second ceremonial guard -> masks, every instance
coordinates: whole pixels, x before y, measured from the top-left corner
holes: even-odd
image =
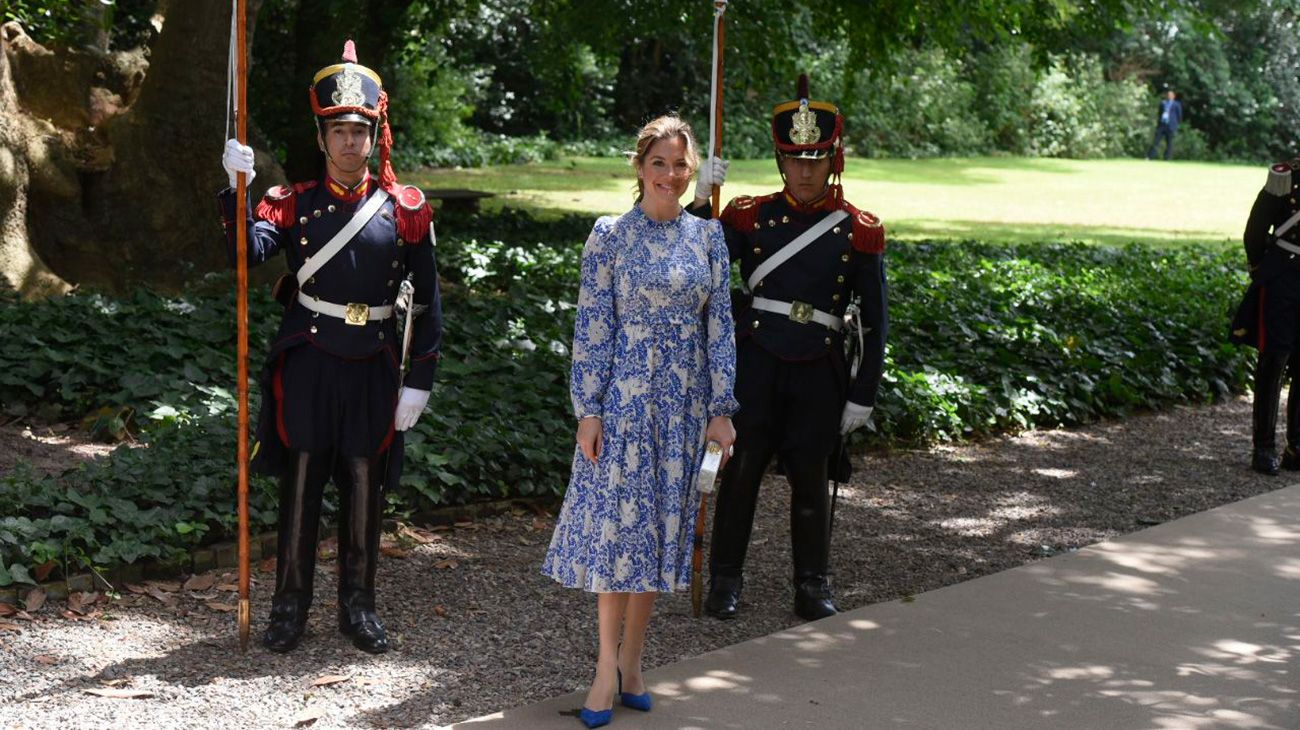
[[[773,457],[779,455],[791,488],[791,532],[795,613],[809,621],[836,613],[828,573],[830,538],[829,468],[843,437],[868,422],[882,375],[887,321],[883,226],[879,219],[845,201],[839,180],[844,164],[842,137],[844,120],[834,104],[809,99],[807,77],[800,77],[796,99],[775,106],[771,126],[778,167],[786,184],[781,191],[759,197],[737,196],[721,214],[730,258],[738,261],[747,292],[734,308],[737,323],[736,430],[735,454],[721,478],[710,555],[710,588],[705,608],[713,616],[726,619],[737,615],[748,547],[760,483]],[[724,181],[727,163],[713,157],[701,170],[693,212],[706,215],[708,190]],[[845,352],[845,336],[860,340],[861,367],[853,377]],[[847,332],[845,315],[852,299],[858,299],[860,332]]]
[[[1300,395],[1297,391],[1294,354],[1300,339],[1300,226],[1300,206],[1297,202],[1300,183],[1295,177],[1300,165],[1300,159],[1272,165],[1264,189],[1259,192],[1250,212],[1244,234],[1244,243],[1250,272],[1251,284],[1234,320],[1230,340],[1257,348],[1259,352],[1254,378],[1252,470],[1275,476],[1281,468],[1300,471]],[[1288,368],[1291,362],[1292,384],[1286,407],[1286,445],[1280,461],[1276,441],[1276,427],[1282,386]]]
[[[338,491],[338,627],[359,648],[374,653],[388,650],[387,633],[376,612],[375,589],[384,484],[394,482],[401,468],[402,432],[414,425],[426,405],[433,382],[441,341],[441,310],[433,247],[432,211],[418,188],[398,185],[389,160],[391,137],[387,117],[387,97],[377,72],[359,64],[350,40],[340,62],[319,70],[308,89],[324,163],[319,179],[272,188],[245,222],[234,222],[235,193],[228,189],[220,195],[232,263],[236,225],[248,225],[248,264],[265,263],[283,252],[288,270],[275,292],[285,311],[261,372],[262,399],[252,467],[280,478],[276,586],[263,645],[274,652],[291,651],[303,636],[312,599],[318,528],[324,487],[332,480]],[[237,171],[253,177],[253,150],[230,139],[222,161],[233,183]],[[369,171],[369,160],[377,148],[380,157],[378,178]],[[401,315],[407,324],[400,339],[396,321]],[[409,370],[400,375],[409,354]]]

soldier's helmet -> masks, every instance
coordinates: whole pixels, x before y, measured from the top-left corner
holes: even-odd
[[[829,102],[811,100],[809,92],[809,82],[806,74],[801,74],[798,81],[796,99],[774,106],[771,127],[774,145],[778,156],[811,159],[832,158],[832,173],[837,174],[843,172],[843,155],[842,136],[844,119],[835,105]]]
[[[341,62],[324,67],[315,74],[309,92],[311,105],[319,129],[325,121],[345,121],[365,123],[371,127],[374,145],[380,152],[380,183],[386,190],[397,184],[390,160],[392,141],[387,112],[388,98],[378,73],[358,63],[355,46],[351,39],[344,44]]]

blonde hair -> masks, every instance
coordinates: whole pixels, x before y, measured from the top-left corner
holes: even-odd
[[[630,162],[634,169],[640,170],[651,147],[658,141],[672,139],[679,136],[684,139],[686,147],[686,160],[692,175],[698,168],[701,157],[690,125],[675,114],[668,114],[654,119],[643,126],[638,133],[635,152],[631,154]],[[638,176],[636,202],[641,202],[644,194],[644,182]]]

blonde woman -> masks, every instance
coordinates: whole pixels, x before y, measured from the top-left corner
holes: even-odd
[[[736,437],[730,419],[738,408],[734,395],[735,345],[728,290],[728,255],[720,224],[687,214],[679,203],[699,163],[699,153],[689,125],[672,114],[651,121],[640,131],[632,163],[637,175],[637,203],[623,216],[599,218],[585,245],[573,350],[571,396],[578,423],[572,477],[542,571],[564,585],[597,593],[599,652],[594,679],[579,717],[588,728],[609,724],[616,693],[624,706],[648,712],[652,704],[641,673],[642,650],[656,595],[689,585],[694,519],[699,502],[693,478],[707,440],[719,441],[726,455]]]

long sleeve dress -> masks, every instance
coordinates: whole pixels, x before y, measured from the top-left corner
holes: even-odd
[[[694,520],[699,502],[694,478],[702,456],[707,422],[711,417],[732,415],[740,408],[734,396],[735,344],[729,294],[729,261],[721,225],[684,213],[668,222],[655,222],[638,207],[619,217],[600,217],[585,245],[573,349],[571,396],[576,417],[599,416],[603,422],[601,453],[594,465],[575,447],[571,480],[542,571],[564,585],[594,592],[669,592],[689,585]]]

